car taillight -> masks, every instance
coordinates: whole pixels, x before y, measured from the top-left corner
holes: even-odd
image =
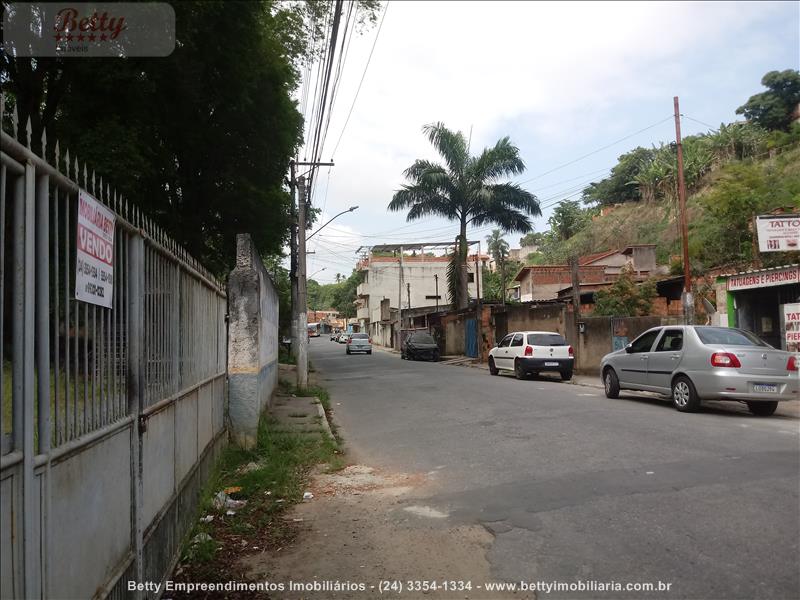
[[[533,348],[530,346],[526,346],[526,347],[524,351],[524,356],[533,356]]]
[[[347,338],[346,343],[347,344],[349,345],[351,343],[351,339],[349,338]]]
[[[368,340],[369,344],[372,344],[372,341],[371,336]]]
[[[717,367],[740,368],[741,364],[738,358],[734,354],[726,352],[722,352],[718,353],[713,353],[711,357],[711,366]]]
[[[574,351],[572,346],[569,346],[568,349],[568,353],[569,357],[574,357]]]
[[[797,357],[793,355],[794,356],[790,356],[787,363],[787,367],[786,367],[788,371],[797,371],[799,370]]]

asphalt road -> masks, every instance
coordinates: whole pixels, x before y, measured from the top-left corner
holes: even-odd
[[[480,523],[496,535],[488,556],[497,581],[622,582],[670,582],[671,592],[639,593],[561,591],[538,597],[763,598],[799,598],[800,589],[800,421],[790,417],[757,418],[738,411],[710,407],[697,414],[678,414],[667,401],[632,393],[611,401],[599,389],[543,380],[519,381],[509,376],[491,377],[486,370],[401,360],[398,356],[377,350],[371,355],[345,355],[344,347],[323,337],[311,341],[311,359],[321,381],[331,392],[337,422],[360,461],[401,471],[436,474],[437,487],[424,502],[455,523]]]

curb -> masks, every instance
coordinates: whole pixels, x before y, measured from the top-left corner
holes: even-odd
[[[334,435],[332,431],[324,408],[319,398],[315,397],[317,409],[321,418],[321,424],[324,430],[333,441],[336,441],[336,437]]]

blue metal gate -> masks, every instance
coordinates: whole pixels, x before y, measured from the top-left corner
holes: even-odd
[[[477,324],[475,318],[466,319],[465,326],[465,355],[474,358],[478,357],[478,347]]]

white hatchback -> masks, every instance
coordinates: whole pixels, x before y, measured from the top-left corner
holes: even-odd
[[[496,375],[502,370],[513,371],[518,379],[525,379],[530,375],[534,375],[544,372],[555,372],[560,374],[562,380],[570,380],[573,374],[574,360],[573,349],[561,335],[553,332],[539,331],[524,331],[509,333],[489,353],[489,370],[491,375]]]

